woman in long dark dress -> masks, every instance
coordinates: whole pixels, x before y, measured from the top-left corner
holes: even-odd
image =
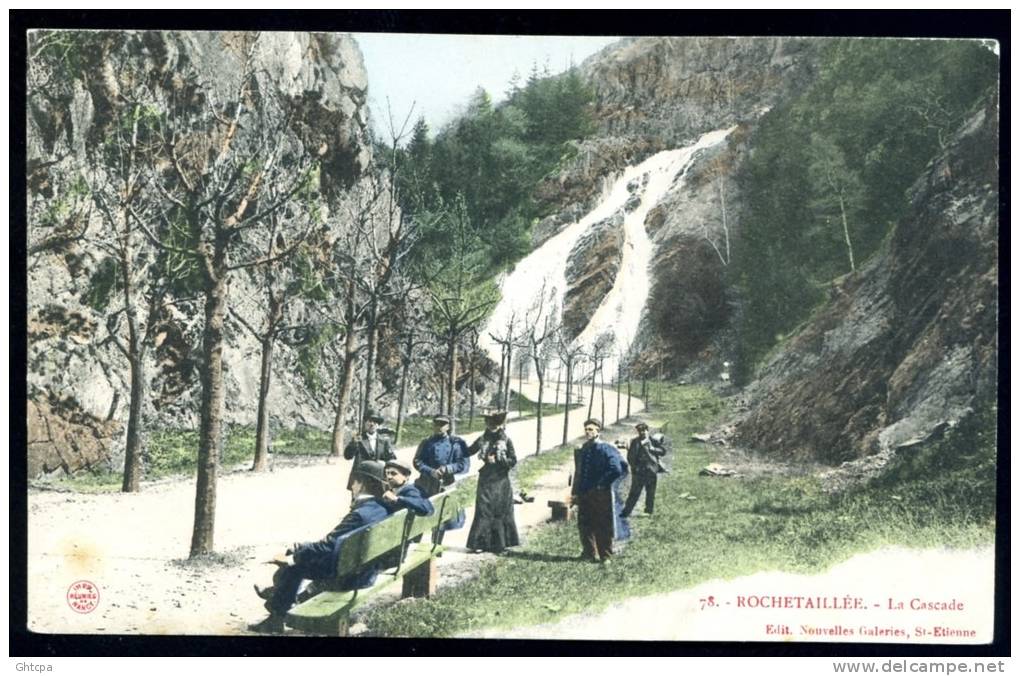
[[[468,549],[502,553],[506,548],[520,544],[513,513],[513,491],[509,473],[517,461],[513,445],[502,427],[507,413],[501,412],[485,415],[486,430],[470,447],[471,454],[476,454],[482,465],[478,475],[477,495],[474,516],[467,542]]]

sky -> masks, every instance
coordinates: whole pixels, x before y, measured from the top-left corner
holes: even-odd
[[[381,133],[387,130],[387,99],[398,128],[414,105],[410,125],[423,115],[433,134],[455,117],[477,87],[482,86],[496,102],[501,101],[516,70],[524,83],[535,62],[541,68],[547,63],[552,74],[562,72],[573,62],[578,65],[587,57],[620,38],[611,37],[574,36],[566,37],[544,36],[353,33],[363,53],[369,84],[369,104],[375,129]]]

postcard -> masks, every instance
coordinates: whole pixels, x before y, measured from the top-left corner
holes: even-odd
[[[578,36],[256,30],[174,30],[33,28],[27,31],[25,117],[27,360],[27,629],[35,634],[434,638],[983,646],[996,637],[999,205],[1000,44],[992,38],[593,35]]]

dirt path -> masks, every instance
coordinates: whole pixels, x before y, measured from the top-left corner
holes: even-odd
[[[262,603],[251,590],[252,583],[267,584],[272,570],[263,562],[296,541],[316,540],[332,528],[349,507],[349,495],[344,489],[351,463],[343,461],[279,469],[266,473],[233,472],[219,478],[215,543],[217,554],[202,560],[187,560],[194,509],[194,482],[190,479],[146,484],[140,494],[80,494],[30,490],[28,498],[28,590],[29,628],[36,632],[135,634],[246,634],[246,625],[265,616]],[[524,531],[548,517],[547,497],[566,493],[565,470],[542,478],[535,502],[518,506],[517,522]],[[95,610],[84,615],[72,611],[65,599],[69,586],[80,579],[93,582],[100,589],[100,602]],[[521,459],[532,454],[535,446],[535,420],[509,422],[508,429]],[[543,448],[553,448],[562,436],[563,414],[544,418]],[[444,558],[443,567],[461,569],[465,554],[452,553]],[[579,434],[586,410],[572,411],[569,428]],[[468,528],[449,534],[446,544],[463,547]],[[606,390],[606,409],[611,418],[616,410],[615,392]],[[398,457],[410,463],[415,449],[409,446],[398,450]],[[631,400],[632,415],[644,410],[640,400]],[[624,394],[620,415],[627,409]],[[596,394],[596,412],[602,402]]]

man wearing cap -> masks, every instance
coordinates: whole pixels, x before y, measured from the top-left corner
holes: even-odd
[[[626,474],[627,470],[622,458],[614,446],[600,439],[602,424],[598,418],[590,418],[584,422],[585,444],[575,452],[575,470],[572,483],[570,501],[578,507],[577,522],[583,550],[582,559],[608,564],[613,554],[613,541],[616,534],[616,510],[614,504],[613,485]]]
[[[413,466],[421,473],[415,482],[427,498],[431,497],[442,491],[445,487],[454,483],[456,475],[465,474],[469,468],[469,456],[466,442],[462,438],[449,435],[450,418],[444,415],[438,415],[433,418],[433,435],[423,440],[419,445],[413,460]],[[457,516],[443,524],[441,531],[449,530],[463,527],[466,518],[464,510],[460,510]]]
[[[306,579],[334,581],[336,569],[343,543],[355,532],[362,528],[381,521],[399,508],[391,508],[382,498],[387,486],[383,462],[367,461],[356,466],[352,473],[352,491],[355,495],[351,510],[331,532],[318,542],[296,543],[287,550],[287,555],[293,555],[293,563],[282,564],[273,577],[273,586],[265,589],[255,588],[256,593],[265,600],[271,615],[261,622],[248,626],[251,630],[264,633],[278,633],[283,630],[286,613],[295,604],[302,581]],[[336,588],[349,590],[369,587],[374,583],[382,563],[376,561],[336,582]]]
[[[509,473],[517,462],[513,444],[503,428],[507,412],[500,411],[484,415],[486,430],[475,441],[469,450],[472,455],[476,454],[483,467],[479,470],[474,517],[467,541],[467,548],[474,550],[501,553],[507,548],[520,544],[513,513],[513,489]]]
[[[641,422],[635,426],[639,435],[631,440],[628,449],[627,460],[632,472],[630,488],[621,516],[628,518],[639,500],[641,492],[645,490],[645,502],[644,511],[648,516],[653,515],[658,473],[665,471],[660,461],[661,457],[665,455],[666,451],[650,437],[648,424]]]
[[[424,495],[420,488],[409,481],[412,471],[410,467],[397,460],[386,461],[384,471],[387,484],[387,489],[381,497],[391,511],[396,511],[407,508],[419,515],[431,515],[434,511],[434,507],[428,497]]]
[[[344,457],[349,460],[353,460],[352,468],[357,467],[360,463],[371,460],[385,462],[396,457],[389,439],[377,433],[377,429],[384,419],[374,411],[370,410],[365,413],[363,424],[363,431],[360,439],[354,439],[344,448]],[[347,487],[350,491],[353,478],[353,471]]]
[[[413,460],[414,467],[421,473],[415,482],[429,498],[445,488],[455,482],[455,475],[467,473],[469,466],[469,460],[466,442],[462,438],[449,435],[450,418],[444,415],[438,415],[433,418],[433,435],[425,439],[420,443]]]

